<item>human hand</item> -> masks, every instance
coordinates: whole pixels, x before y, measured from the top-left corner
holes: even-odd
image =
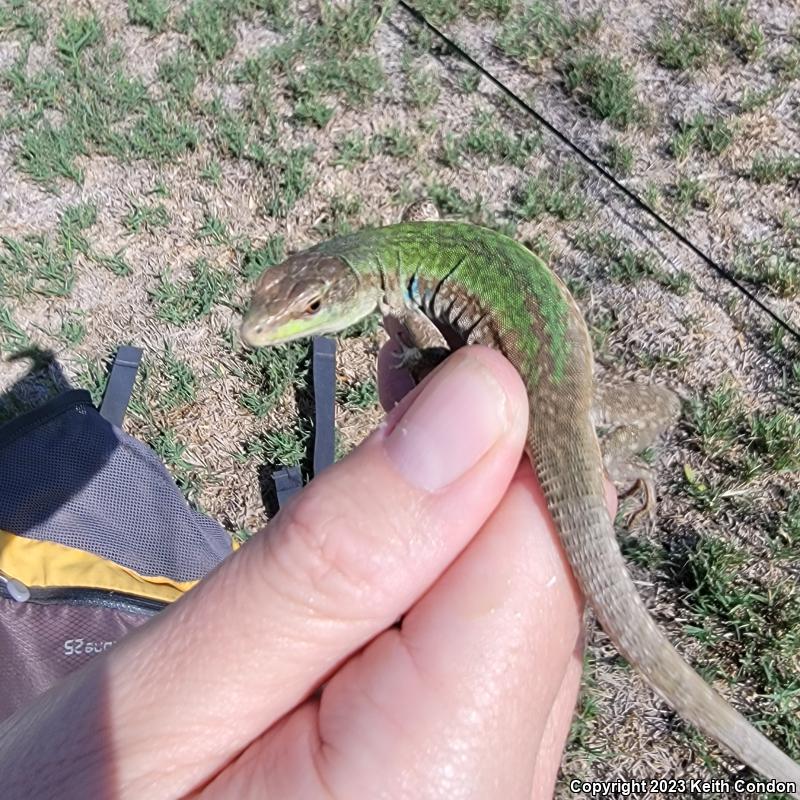
[[[471,347],[456,353],[388,414],[387,421],[346,459],[322,473],[262,530],[186,596],[0,726],[0,772],[3,798],[272,798],[542,798],[551,796],[581,673],[581,603],[527,458],[519,465],[527,424],[527,400],[519,376],[497,352]]]

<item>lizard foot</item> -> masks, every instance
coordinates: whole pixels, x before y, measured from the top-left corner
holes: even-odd
[[[655,523],[655,490],[653,480],[648,476],[639,476],[629,489],[619,495],[619,499],[623,500],[643,494],[643,502],[625,517],[625,524],[628,529],[633,529],[643,522]]]

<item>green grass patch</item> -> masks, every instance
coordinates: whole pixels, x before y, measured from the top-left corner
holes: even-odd
[[[65,254],[62,248],[48,237],[40,235],[31,235],[18,239],[0,235],[0,296],[23,299],[32,293],[56,297],[64,297],[69,295],[74,285],[75,277],[73,260]]]
[[[180,29],[189,36],[190,41],[208,62],[213,62],[221,59],[231,50],[235,42],[233,27],[235,20],[235,4],[221,0],[195,0],[189,6],[180,20]]]
[[[276,148],[264,153],[260,164],[268,174],[272,188],[266,196],[264,208],[267,215],[280,218],[284,218],[298,201],[309,189],[313,181],[311,169],[311,159],[313,152],[312,147],[300,147],[290,150]]]
[[[150,396],[153,406],[165,412],[171,411],[195,402],[198,388],[198,379],[189,364],[176,356],[171,347],[167,346],[157,363],[153,383],[158,386],[151,386]]]
[[[681,218],[685,217],[691,209],[706,210],[713,204],[713,193],[706,183],[699,179],[683,176],[673,186],[670,193],[674,204],[675,212]]]
[[[334,195],[331,199],[327,213],[314,226],[314,231],[324,238],[329,238],[354,232],[357,226],[353,224],[353,220],[357,220],[362,208],[361,198],[355,195]]]
[[[17,323],[10,309],[3,304],[0,304],[0,352],[8,353],[30,348],[30,341],[27,335],[21,327]]]
[[[481,110],[476,115],[468,131],[459,141],[460,146],[467,152],[485,157],[492,162],[510,163],[518,167],[525,167],[530,156],[541,149],[542,142],[541,135],[537,133],[519,135],[506,131],[493,113]]]
[[[203,167],[199,174],[200,179],[214,186],[219,186],[222,179],[222,168],[218,161],[214,160],[211,160]]]
[[[230,235],[227,224],[220,218],[212,214],[206,215],[202,224],[196,233],[196,237],[201,240],[210,241],[219,244],[227,244],[230,240]]]
[[[757,153],[753,160],[749,173],[750,177],[759,183],[764,184],[788,181],[795,181],[800,179],[800,155],[769,156],[764,153]]]
[[[24,134],[16,156],[16,162],[19,169],[35,180],[49,186],[53,185],[56,179],[60,177],[69,179],[79,184],[83,182],[84,175],[83,170],[76,165],[75,161],[77,157],[86,153],[85,144],[69,124],[55,127],[44,121],[39,127]]]
[[[172,429],[162,429],[153,435],[146,437],[146,441],[161,459],[178,487],[188,502],[198,509],[197,499],[202,489],[203,481],[200,471],[200,466],[188,459],[188,445],[181,441]]]
[[[710,59],[709,43],[708,39],[694,30],[676,30],[671,26],[663,25],[658,28],[656,35],[651,43],[651,49],[655,56],[658,63],[665,68],[684,71],[697,69],[706,65]]]
[[[759,24],[748,17],[748,2],[730,2],[730,0],[717,0],[702,6],[695,20],[705,34],[732,51],[744,61],[754,60],[762,55],[765,43],[765,35]]]
[[[596,263],[612,278],[623,283],[635,283],[645,278],[652,278],[663,284],[668,284],[670,280],[674,282],[678,280],[676,276],[670,276],[659,269],[656,259],[652,253],[631,248],[624,240],[612,234],[603,232],[599,233],[582,232],[574,238],[574,244],[580,249],[589,254]]]
[[[143,231],[152,232],[159,228],[167,227],[170,223],[170,216],[165,206],[160,203],[154,204],[134,203],[131,209],[121,220],[122,225],[131,233],[137,233]]]
[[[433,106],[439,99],[441,88],[437,72],[431,69],[420,69],[410,64],[406,71],[406,101],[412,108],[423,109]]]
[[[94,204],[83,203],[67,207],[62,214],[59,224],[59,234],[63,250],[66,257],[71,259],[75,252],[85,253],[89,252],[89,244],[83,232],[94,225],[97,219],[97,209]]]
[[[536,67],[545,59],[555,58],[584,40],[598,29],[600,22],[599,15],[580,17],[566,17],[555,2],[548,0],[532,0],[532,2],[515,5],[511,13],[505,14],[505,20],[495,41],[497,48],[506,55],[529,66]]]
[[[68,347],[72,348],[81,344],[85,338],[87,331],[85,321],[85,312],[79,311],[70,311],[65,313],[61,320],[60,326],[54,335]]]
[[[157,286],[150,294],[156,308],[156,316],[169,323],[180,326],[207,316],[216,304],[230,305],[230,299],[235,289],[236,282],[235,277],[226,270],[213,267],[206,261],[201,259],[190,267],[190,278],[176,281],[167,273],[162,273]]]
[[[55,46],[56,52],[60,59],[66,66],[75,69],[84,51],[101,40],[103,35],[102,27],[98,18],[92,14],[79,15],[69,12],[62,18],[61,27],[55,39]]]
[[[559,171],[543,172],[534,177],[530,178],[515,191],[512,197],[513,204],[512,211],[520,218],[527,220],[535,220],[547,215],[563,220],[575,220],[586,211],[587,202],[580,189],[580,176],[577,170],[567,168]]]
[[[166,24],[169,13],[169,6],[166,0],[128,0],[127,5],[128,20],[132,24],[146,27],[155,32],[161,32],[166,29]]]
[[[335,154],[332,160],[333,166],[341,166],[346,169],[350,169],[359,164],[364,163],[369,160],[371,154],[369,145],[369,141],[361,132],[349,133],[334,141]]]
[[[178,102],[184,105],[190,101],[198,79],[198,71],[196,62],[192,54],[184,50],[180,50],[172,56],[165,59],[159,63],[157,75],[159,79]]]
[[[701,112],[697,112],[691,119],[679,123],[678,130],[671,139],[669,147],[672,154],[679,162],[685,160],[691,153],[697,147],[715,156],[721,155],[732,143],[735,133],[735,128],[722,117],[710,118]]]
[[[0,7],[0,32],[24,31],[32,40],[39,41],[46,29],[45,21],[42,13],[28,0],[5,0]]]
[[[643,110],[636,96],[636,82],[633,72],[617,58],[609,58],[598,53],[589,53],[568,59],[561,67],[567,91],[598,118],[607,120],[618,128],[627,128],[642,118]]]
[[[374,408],[378,403],[378,389],[375,380],[371,380],[353,382],[339,388],[337,391],[339,401],[346,408],[354,411]]]
[[[233,373],[247,383],[248,388],[239,395],[239,403],[257,417],[263,417],[272,411],[288,389],[303,386],[308,368],[310,355],[310,346],[308,341],[300,341],[274,347],[244,351],[232,368]]]
[[[733,266],[736,276],[757,285],[765,286],[777,295],[783,297],[796,297],[800,292],[800,250],[796,248],[783,248],[769,241],[765,241],[744,249],[734,258]]]
[[[634,161],[634,154],[632,148],[615,139],[607,143],[604,150],[604,163],[616,177],[626,177],[630,175],[633,169]]]

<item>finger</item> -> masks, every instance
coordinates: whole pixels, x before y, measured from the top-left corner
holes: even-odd
[[[532,800],[546,800],[553,797],[556,782],[572,720],[575,714],[575,708],[583,670],[584,637],[581,635],[570,659],[554,702],[549,713],[536,758],[533,779]]]
[[[525,461],[498,508],[470,546],[404,620],[401,631],[385,635],[335,676],[323,694],[319,725],[321,742],[329,745],[324,763],[324,784],[337,789],[336,796],[347,797],[372,777],[377,792],[383,774],[402,776],[403,783],[390,796],[440,797],[459,796],[529,798],[540,741],[581,628],[582,600],[573,579],[530,465]]]
[[[517,373],[500,355],[484,348],[471,348],[452,357],[397,408],[385,424],[345,461],[325,471],[275,518],[273,522],[190,593],[89,666],[68,688],[68,698],[57,689],[0,743],[0,763],[12,763],[5,756],[21,748],[34,753],[36,737],[46,735],[34,720],[47,720],[47,703],[71,703],[78,695],[84,719],[73,713],[69,730],[48,732],[49,747],[63,756],[60,772],[50,765],[50,776],[63,776],[63,762],[80,771],[110,760],[118,797],[182,795],[208,779],[246,745],[305,697],[333,667],[385,628],[423,594],[468,542],[501,498],[519,459],[526,427],[526,397]],[[107,750],[73,759],[75,728],[96,726],[91,709],[104,709],[105,734],[90,746]],[[23,767],[35,777],[43,776],[27,757]],[[171,768],[161,768],[166,753]],[[95,686],[100,696],[88,697]]]

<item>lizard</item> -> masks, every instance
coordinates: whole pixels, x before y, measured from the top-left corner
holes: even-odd
[[[531,407],[525,451],[536,473],[573,574],[608,637],[622,655],[682,718],[727,748],[736,758],[764,776],[794,784],[793,796],[800,799],[800,766],[754,727],[691,668],[652,619],[629,574],[605,503],[604,462],[594,423],[605,420],[595,407],[602,394],[594,388],[592,347],[584,317],[564,283],[538,256],[514,239],[486,228],[458,222],[416,221],[363,230],[324,241],[267,269],[257,281],[240,327],[241,340],[250,347],[269,346],[312,335],[338,332],[377,311],[402,323],[417,350],[440,357],[460,345],[483,344],[500,350],[518,371],[526,386]],[[654,412],[637,426],[623,416],[611,434],[612,450],[636,452],[665,427]],[[650,412],[660,404],[674,420],[680,403],[668,389],[655,386]],[[652,490],[642,472],[633,467],[624,477],[646,484],[646,507],[652,503]],[[632,384],[639,403],[647,403],[644,384]]]

